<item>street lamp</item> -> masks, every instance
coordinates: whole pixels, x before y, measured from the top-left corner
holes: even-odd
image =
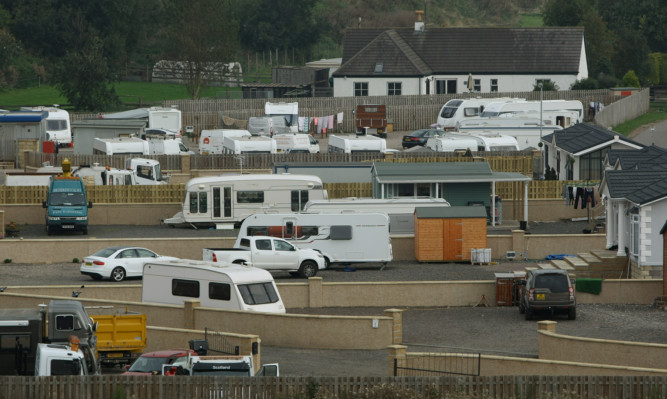
[[[541,167],[540,173],[540,177],[543,178],[544,176],[544,157],[542,137],[543,115],[543,84],[541,81],[538,85],[540,92],[540,119],[539,124],[540,140],[539,144],[540,150],[540,156],[541,162],[540,169]]]

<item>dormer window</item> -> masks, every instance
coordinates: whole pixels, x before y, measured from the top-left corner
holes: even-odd
[[[382,73],[383,71],[383,67],[384,63],[382,62],[376,62],[375,66],[374,73]]]

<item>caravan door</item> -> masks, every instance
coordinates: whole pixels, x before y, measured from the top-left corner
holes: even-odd
[[[233,186],[212,186],[212,220],[215,222],[232,220],[234,214],[233,203],[234,205],[233,196]]]

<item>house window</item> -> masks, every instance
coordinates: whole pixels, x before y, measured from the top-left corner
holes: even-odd
[[[402,83],[400,82],[388,82],[388,89],[387,94],[391,96],[392,95],[401,95]]]
[[[367,96],[369,95],[368,90],[368,82],[355,82],[354,85],[354,93],[355,97],[363,96]]]
[[[453,94],[457,92],[457,79],[448,79],[446,80],[436,80],[436,94]]]
[[[601,180],[604,171],[603,168],[603,161],[609,149],[609,147],[580,156],[579,162],[579,179],[584,180]]]
[[[476,92],[481,92],[481,79],[475,79],[473,80],[474,86],[473,91]]]
[[[543,85],[544,86],[546,86],[546,84],[551,82],[551,79],[536,79],[536,83],[538,86],[541,82]]]
[[[640,232],[640,223],[639,225],[640,217],[636,213],[631,216],[631,254],[635,256],[639,256]]]
[[[491,79],[490,82],[490,91],[493,92],[498,92],[498,79]]]

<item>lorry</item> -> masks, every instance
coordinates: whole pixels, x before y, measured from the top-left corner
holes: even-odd
[[[154,185],[169,184],[169,176],[162,173],[161,166],[158,160],[143,158],[127,158],[125,161],[126,168],[135,172],[137,185]]]
[[[315,276],[319,270],[326,268],[326,264],[323,256],[320,252],[310,249],[302,249],[295,246],[283,239],[267,236],[250,236],[238,238],[233,248],[203,248],[203,261],[251,265],[255,267],[270,271],[287,271],[293,276],[298,276],[306,278]]]
[[[202,130],[200,134],[199,147],[199,151],[201,155],[218,154],[223,154],[223,141],[225,137],[250,137],[251,133],[247,130],[237,129],[213,129],[209,130]]]
[[[309,134],[282,134],[280,135],[274,135],[273,138],[275,140],[278,153],[319,153],[320,151],[319,142]]]
[[[46,141],[54,141],[58,147],[72,147],[72,134],[69,114],[66,110],[59,108],[57,104],[55,104],[51,107],[46,106],[28,107],[21,107],[20,111],[45,111],[49,113],[46,119]]]
[[[353,263],[377,262],[385,265],[392,260],[392,247],[389,229],[389,216],[385,213],[349,213],[344,211],[325,213],[293,213],[289,214],[259,213],[252,215],[245,219],[240,228],[238,238],[234,245],[235,248],[246,246],[243,241],[252,238],[258,239],[268,237],[276,237],[285,240],[301,249],[312,249],[322,254],[327,268],[334,263],[347,265]]]
[[[383,138],[387,138],[387,132],[388,122],[387,118],[386,105],[374,104],[357,105],[357,106],[354,112],[355,120],[355,129],[357,135],[376,135]]]
[[[270,102],[265,102],[265,115],[268,117],[272,117],[272,121],[275,125],[272,130],[272,134],[282,134],[279,131],[282,126],[278,126],[275,117],[281,117],[285,122],[286,131],[283,133],[298,133],[298,102],[293,102],[289,103],[283,102],[274,103]]]
[[[91,315],[91,319],[96,323],[97,350],[101,364],[106,365],[125,364],[129,364],[133,362],[141,355],[146,346],[146,338],[147,334],[146,325],[146,315],[139,313],[126,311],[122,313]]]
[[[185,300],[200,300],[201,306],[228,310],[273,313],[285,313],[285,308],[273,278],[268,271],[256,267],[220,262],[216,263],[199,260],[181,259],[177,260],[149,262],[144,265],[142,287],[142,302],[171,304],[183,306]]]
[[[74,335],[79,339],[81,353],[85,362],[84,374],[99,374],[99,367],[95,350],[97,342],[95,332],[96,326],[81,302],[74,300],[51,300],[48,305],[42,304],[33,308],[0,308],[0,335],[1,339],[0,362],[0,375],[33,375],[37,372],[44,373],[44,368],[40,372],[37,361],[38,350],[41,344],[66,344],[70,342],[70,336]],[[61,347],[60,354],[74,348],[66,349]],[[43,352],[50,347],[42,347]]]
[[[64,159],[62,163],[63,175],[51,176],[47,193],[47,199],[42,203],[42,207],[46,209],[46,213],[45,217],[47,234],[50,235],[57,231],[81,231],[85,236],[88,232],[88,209],[93,207],[92,201],[88,201],[85,185],[83,179],[79,176],[73,176],[71,170],[71,163],[69,159]]]
[[[75,336],[70,336],[70,340],[68,344],[50,344],[40,343],[37,348],[35,360],[35,365],[34,376],[40,376],[79,375],[88,375],[88,369],[83,351],[80,348],[80,340]]]

